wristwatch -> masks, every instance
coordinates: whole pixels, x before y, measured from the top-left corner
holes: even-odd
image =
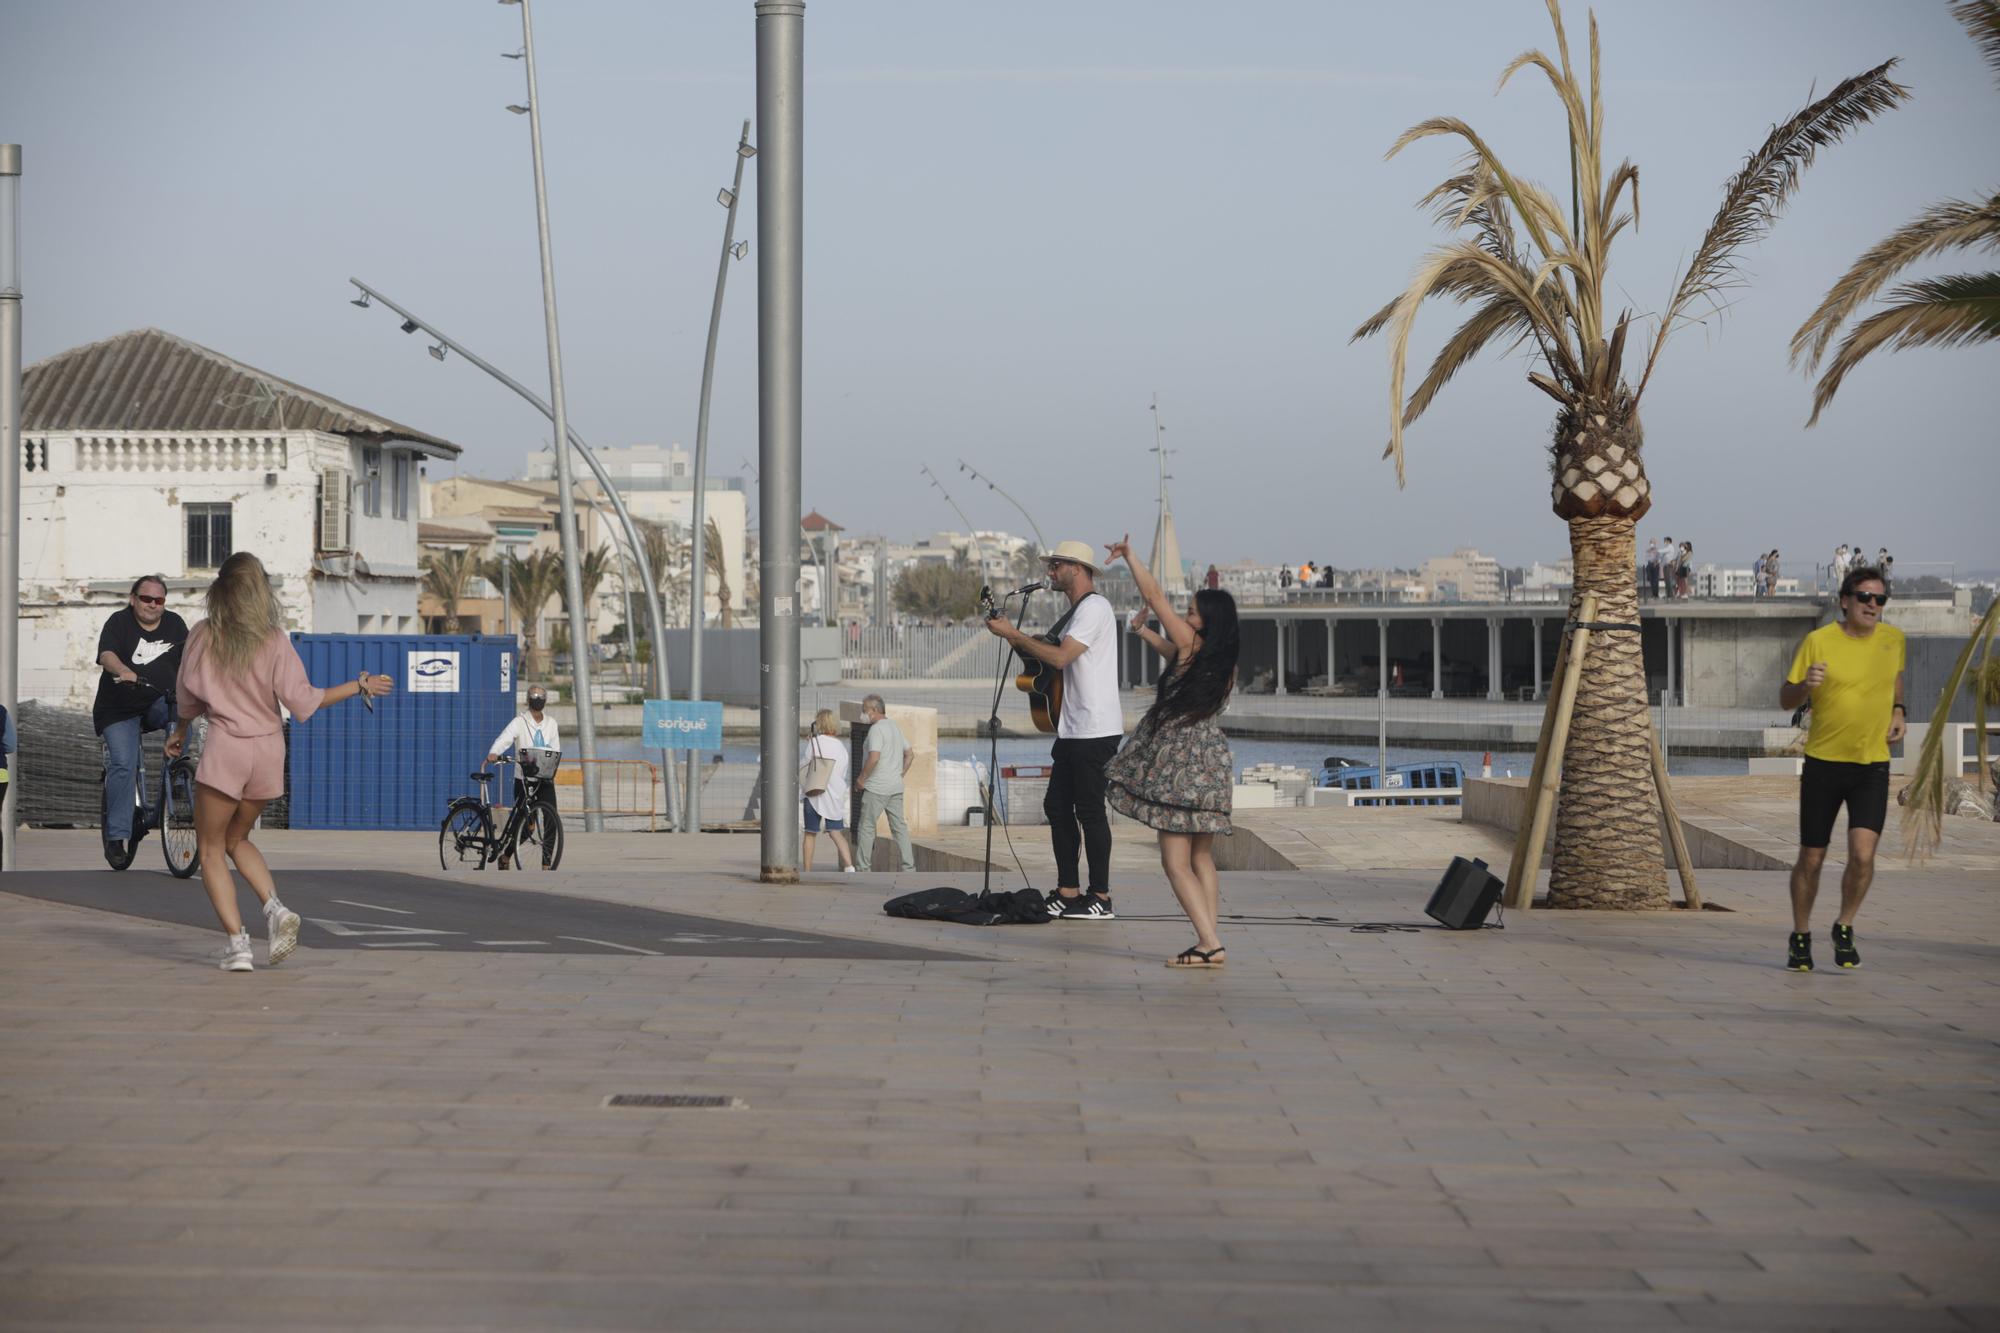
[[[1907,716],[1907,708],[1902,702],[1897,702],[1891,705],[1893,709],[1903,711]]]

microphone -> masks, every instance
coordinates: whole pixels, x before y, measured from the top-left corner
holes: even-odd
[[[1005,597],[1011,597],[1045,590],[1048,586],[1045,580],[1037,580],[1024,585],[1003,595]]]

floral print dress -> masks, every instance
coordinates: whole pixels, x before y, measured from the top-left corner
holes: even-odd
[[[1213,833],[1229,834],[1232,830],[1233,759],[1217,718],[1159,725],[1150,711],[1106,768],[1106,802],[1118,812],[1161,831],[1184,834]]]

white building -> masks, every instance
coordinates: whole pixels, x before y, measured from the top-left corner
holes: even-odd
[[[1421,569],[1422,580],[1433,591],[1433,601],[1493,602],[1501,599],[1501,575],[1497,560],[1472,548],[1458,548],[1450,556],[1430,558]]]
[[[104,620],[125,604],[131,583],[145,573],[165,577],[171,608],[191,624],[201,618],[200,599],[222,559],[237,549],[255,552],[267,566],[292,629],[316,633],[417,633],[419,476],[423,458],[456,459],[459,446],[270,375],[158,329],[144,329],[60,353],[29,366],[23,374],[22,558],[20,651],[21,697],[85,707],[96,691],[95,645]]]

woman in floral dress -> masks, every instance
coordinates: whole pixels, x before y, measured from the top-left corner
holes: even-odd
[[[1178,968],[1220,968],[1227,960],[1218,935],[1219,880],[1213,854],[1214,836],[1231,832],[1233,759],[1217,720],[1234,687],[1240,644],[1237,610],[1232,595],[1220,589],[1197,590],[1185,614],[1175,612],[1152,574],[1123,540],[1108,545],[1109,559],[1125,559],[1146,606],[1135,616],[1133,628],[1166,659],[1153,704],[1106,771],[1108,803],[1114,810],[1157,829],[1162,864],[1176,897],[1195,929],[1198,941],[1166,964]],[[1160,633],[1145,627],[1148,612],[1160,621]]]

